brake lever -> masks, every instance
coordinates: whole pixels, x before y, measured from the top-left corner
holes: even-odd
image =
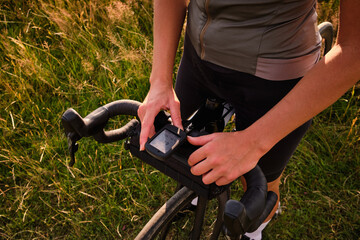
[[[69,166],[72,167],[75,163],[75,154],[78,150],[78,142],[77,144],[76,140],[72,140],[74,139],[74,135],[76,135],[74,133],[70,133],[67,137],[68,143],[68,148],[70,155],[71,160],[70,161]]]

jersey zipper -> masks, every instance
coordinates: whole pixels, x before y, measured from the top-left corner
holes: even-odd
[[[210,0],[206,0],[205,3],[205,12],[207,16],[207,20],[200,34],[200,38],[201,54],[201,59],[204,59],[205,55],[205,49],[204,36],[207,29],[212,19],[209,13],[209,4]]]

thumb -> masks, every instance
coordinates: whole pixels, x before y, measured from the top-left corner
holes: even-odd
[[[208,134],[210,135],[206,135],[197,137],[187,136],[187,139],[190,144],[197,146],[201,146],[206,144],[214,139],[215,135],[216,134]]]

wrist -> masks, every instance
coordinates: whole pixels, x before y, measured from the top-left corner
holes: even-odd
[[[171,89],[173,85],[172,74],[173,73],[164,73],[152,72],[149,79],[150,85],[153,86],[157,85],[158,86],[171,87]]]
[[[269,137],[270,135],[263,131],[258,129],[253,124],[244,130],[235,133],[242,136],[241,137],[241,138],[246,139],[247,143],[250,147],[248,148],[257,149],[259,155],[263,156],[264,155],[276,144]]]

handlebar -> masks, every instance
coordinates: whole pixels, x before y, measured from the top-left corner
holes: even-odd
[[[108,143],[124,139],[129,136],[129,133],[139,124],[139,120],[133,119],[124,126],[118,129],[107,131],[103,130],[109,119],[118,115],[124,115],[137,116],[137,110],[141,103],[133,100],[119,100],[107,104],[98,108],[83,118],[73,109],[71,108],[65,111],[61,118],[62,124],[64,128],[66,136],[68,140],[68,147],[70,152],[71,158],[70,166],[74,165],[75,159],[74,155],[78,148],[77,141],[84,137],[88,137],[93,136],[95,140],[101,143]]]
[[[237,239],[246,232],[253,232],[261,225],[270,213],[277,201],[277,195],[273,192],[267,190],[267,182],[265,177],[259,166],[256,167],[244,175],[247,185],[247,189],[240,201],[234,200],[228,200],[226,203],[224,213],[224,222],[226,229],[230,232],[229,235]]]
[[[332,46],[334,35],[333,25],[329,22],[324,22],[318,25],[320,35],[324,41],[324,56],[332,47]]]
[[[75,163],[75,153],[78,147],[76,142],[83,137],[88,137],[92,136],[97,141],[101,143],[108,143],[131,137],[125,146],[136,156],[199,194],[205,196],[210,199],[226,190],[229,186],[217,186],[216,184],[206,185],[202,182],[201,176],[195,176],[191,174],[187,160],[190,155],[196,148],[188,143],[183,145],[173,156],[164,161],[160,161],[154,158],[147,153],[139,150],[139,135],[141,127],[137,119],[133,119],[124,126],[115,130],[105,131],[104,129],[109,119],[118,115],[128,115],[137,117],[137,111],[141,103],[133,100],[118,100],[100,107],[83,118],[72,108],[68,109],[62,116],[61,119],[68,141],[71,158],[70,167]],[[239,236],[246,232],[253,231],[263,222],[273,208],[277,200],[277,194],[267,191],[267,183],[264,175],[259,166],[256,167],[244,175],[247,183],[247,190],[240,201],[230,200],[225,204],[224,221],[226,229],[230,231],[231,235]],[[184,126],[189,130],[188,134],[202,135],[210,132],[223,130],[223,121],[218,122],[224,117],[223,112],[225,107],[221,108],[221,104],[215,104],[211,101],[208,101],[191,119],[184,121]],[[160,112],[155,119],[155,130],[157,131],[165,125],[169,123],[169,116],[164,112]],[[232,112],[227,110],[226,116]]]

